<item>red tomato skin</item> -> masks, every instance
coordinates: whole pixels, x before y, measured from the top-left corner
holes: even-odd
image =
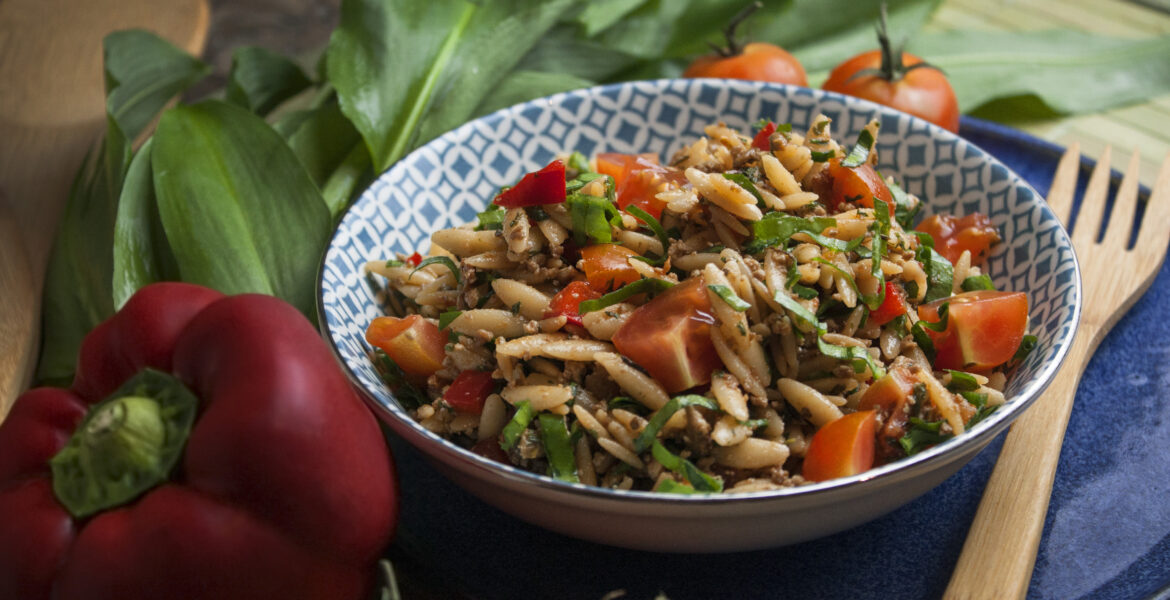
[[[666,203],[655,196],[670,184],[681,185],[687,182],[684,173],[667,169],[642,157],[638,157],[627,163],[623,172],[621,184],[616,188],[616,198],[619,208],[625,210],[631,205],[635,205],[656,218],[660,218]]]
[[[683,77],[689,78],[704,77],[765,81],[808,87],[807,75],[801,63],[790,53],[776,45],[762,42],[746,44],[740,54],[729,57],[714,55],[701,56],[693,61],[683,73]]]
[[[908,71],[899,81],[892,82],[876,75],[854,76],[857,72],[867,69],[878,69],[881,65],[881,50],[872,50],[853,57],[840,64],[832,71],[822,87],[826,90],[866,99],[919,117],[953,132],[958,132],[960,112],[956,95],[945,75],[939,70],[931,68],[919,68]],[[921,58],[908,53],[902,53],[903,64],[908,67],[923,62]]]
[[[904,314],[908,311],[908,305],[906,301],[905,293],[901,287],[893,282],[887,281],[885,284],[885,297],[882,304],[875,310],[869,313],[869,322],[876,325],[883,325],[896,318]]]
[[[771,149],[770,138],[777,128],[775,123],[771,121],[768,121],[755,136],[752,143],[752,146],[762,151],[768,151]]]
[[[953,264],[958,261],[964,250],[971,251],[971,264],[977,266],[984,263],[992,246],[1000,241],[998,231],[987,216],[980,213],[973,213],[960,217],[938,214],[930,216],[917,226],[914,230],[930,234],[935,241],[935,249]]]
[[[503,464],[510,465],[512,464],[506,452],[500,446],[500,442],[498,438],[492,437],[478,442],[471,447],[470,451],[474,453]]]
[[[463,371],[455,379],[444,393],[443,400],[458,412],[481,415],[486,398],[494,391],[496,385],[489,371]]]
[[[828,170],[832,183],[832,190],[827,203],[830,212],[837,212],[842,203],[851,202],[861,207],[874,208],[874,197],[887,203],[890,215],[894,215],[896,206],[891,192],[876,170],[870,164],[863,164],[857,167],[842,167],[840,158],[834,158],[829,161]]]
[[[903,451],[899,444],[898,440],[905,435],[905,428],[908,418],[905,408],[911,396],[915,379],[905,368],[894,367],[884,377],[874,382],[863,395],[858,404],[858,411],[875,410],[880,414],[880,427],[877,431],[876,455],[883,463],[903,456]]]
[[[423,259],[420,253],[415,252],[406,259],[405,263],[410,266],[416,267],[420,264]]]
[[[677,393],[709,382],[712,373],[723,365],[710,339],[710,326],[715,323],[706,291],[698,278],[674,286],[635,310],[614,336],[612,341],[619,352],[643,368],[670,393]]]
[[[383,350],[406,374],[426,378],[440,368],[445,357],[446,336],[440,332],[437,326],[418,315],[411,315],[402,319],[391,317],[379,317],[373,320],[367,329],[366,338],[369,343]]]
[[[580,302],[600,298],[601,294],[597,292],[585,281],[572,281],[553,296],[550,302],[546,317],[552,317],[560,315],[571,317],[576,317],[580,315]]]
[[[581,257],[584,262],[583,266],[589,286],[596,291],[610,291],[637,280],[641,277],[628,263],[629,257],[638,255],[634,251],[616,244],[595,244],[581,249]]]
[[[554,160],[545,167],[537,171],[527,174],[514,186],[500,193],[493,201],[497,205],[507,208],[521,207],[561,203],[566,199],[565,180],[565,164],[560,160]]]
[[[802,468],[802,476],[806,479],[817,482],[859,474],[870,469],[874,463],[877,415],[873,409],[849,414],[827,424],[816,432],[807,450]]]
[[[1026,294],[1019,292],[981,290],[967,292],[919,306],[918,313],[920,319],[930,322],[939,322],[938,311],[943,304],[948,304],[948,320],[946,329],[942,332],[927,331],[935,346],[936,356],[933,366],[937,369],[947,369],[973,371],[985,371],[1005,363],[1013,357],[1021,342],[1026,330],[1028,305]]]

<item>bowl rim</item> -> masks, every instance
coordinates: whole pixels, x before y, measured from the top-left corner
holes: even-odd
[[[636,80],[581,88],[522,102],[470,120],[414,149],[377,176],[336,219],[331,235],[318,264],[315,295],[318,327],[351,384],[380,419],[398,435],[405,439],[429,460],[438,460],[425,446],[429,443],[444,457],[476,470],[518,484],[535,485],[537,489],[553,493],[600,500],[687,506],[721,506],[726,503],[751,504],[833,495],[864,486],[876,489],[912,476],[914,472],[947,464],[961,456],[960,448],[985,446],[1031,406],[1052,382],[1068,354],[1080,325],[1083,299],[1083,283],[1079,262],[1067,231],[1040,194],[1024,179],[983,148],[955,133],[913,115],[866,100],[821,89],[767,82],[714,78]],[[1015,396],[1007,400],[1010,410],[997,410],[970,430],[916,454],[851,476],[784,488],[749,492],[680,494],[635,490],[619,490],[563,481],[489,459],[425,429],[398,404],[387,406],[377,399],[342,356],[325,315],[324,280],[325,267],[341,226],[350,214],[372,189],[392,171],[436,141],[461,134],[481,121],[497,121],[509,114],[530,108],[546,110],[570,97],[601,94],[636,85],[660,88],[681,83],[688,85],[708,84],[723,87],[740,87],[780,91],[786,96],[801,90],[818,101],[828,98],[909,119],[934,134],[958,139],[975,149],[988,161],[1005,169],[1010,185],[1030,191],[1037,207],[1057,224],[1063,246],[1069,250],[1074,276],[1070,282],[1074,299],[1068,333],[1061,340],[1054,357],[1042,365],[1036,376]]]

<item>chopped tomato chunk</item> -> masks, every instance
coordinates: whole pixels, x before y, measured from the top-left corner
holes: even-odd
[[[631,205],[636,206],[656,218],[660,218],[666,203],[655,196],[670,184],[681,185],[686,182],[685,174],[679,171],[671,170],[661,166],[656,161],[650,161],[642,157],[638,157],[627,163],[621,177],[621,181],[616,190],[617,205],[624,210]]]
[[[564,202],[566,197],[565,164],[559,160],[554,160],[545,167],[537,171],[527,174],[514,186],[505,190],[495,197],[493,202],[497,205],[507,208],[552,204]]]
[[[933,365],[937,369],[974,370],[988,370],[1006,362],[1013,357],[1023,338],[1027,324],[1028,301],[1025,293],[982,290],[960,294],[917,307],[919,319],[930,322],[938,322],[940,306],[948,305],[946,330],[939,332],[927,331],[935,347],[936,355]]]
[[[489,371],[463,371],[455,379],[444,393],[443,400],[458,412],[477,414],[482,413],[485,400],[495,389],[496,385]]]
[[[883,377],[872,384],[865,392],[858,403],[859,411],[876,410],[881,418],[881,426],[877,433],[876,454],[884,462],[901,457],[903,452],[898,440],[905,435],[906,424],[908,419],[906,408],[913,391],[914,377],[904,367],[894,367]]]
[[[691,279],[667,290],[634,311],[614,336],[612,341],[619,352],[643,368],[670,393],[676,393],[709,382],[714,371],[722,365],[710,337],[710,327],[715,322],[706,289],[700,279]]]
[[[992,245],[1000,241],[998,231],[987,216],[979,213],[973,213],[959,218],[949,215],[936,214],[926,219],[915,228],[916,231],[928,233],[934,239],[935,249],[952,263],[957,262],[964,250],[971,252],[971,265],[981,265],[986,259]]]
[[[888,204],[891,217],[895,212],[895,203],[889,188],[874,168],[868,164],[863,164],[857,167],[842,167],[840,158],[834,158],[829,161],[828,172],[832,182],[832,189],[828,201],[829,211],[837,211],[841,203],[852,203],[860,207],[874,208],[874,198],[884,201]]]
[[[658,156],[654,153],[629,154],[615,153],[600,153],[596,159],[596,166],[599,173],[610,176],[614,180],[615,190],[623,183],[627,166],[641,159],[655,165],[658,165]]]
[[[437,326],[419,315],[411,315],[405,318],[387,317],[379,317],[373,320],[367,330],[366,338],[369,343],[381,349],[408,375],[424,378],[429,376],[441,367],[445,354],[446,335],[440,332]]]
[[[584,270],[589,285],[594,291],[607,292],[639,279],[640,275],[628,263],[629,257],[639,255],[626,247],[615,244],[595,244],[581,249],[581,255],[584,262]]]
[[[871,311],[869,315],[869,322],[876,325],[882,325],[906,313],[908,309],[905,293],[901,287],[893,282],[887,281],[885,284],[885,297],[882,304],[875,310]]]
[[[873,409],[849,414],[827,424],[817,431],[809,445],[802,468],[802,476],[811,481],[820,481],[859,474],[873,467],[875,448],[875,434],[877,422],[877,414]]]

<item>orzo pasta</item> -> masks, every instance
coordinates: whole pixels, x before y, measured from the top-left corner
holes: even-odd
[[[963,251],[969,231],[933,227],[934,236],[911,229],[920,201],[877,172],[876,121],[848,148],[831,139],[831,120],[819,115],[805,133],[780,125],[771,136],[750,137],[717,123],[662,165],[654,155],[599,154],[592,162],[577,154],[555,161],[502,191],[475,223],[433,233],[431,257],[371,262],[397,315],[375,319],[366,336],[387,381],[422,426],[488,457],[558,479],[607,487],[684,493],[763,490],[850,475],[915,453],[965,431],[1004,402],[1003,375],[1035,341],[1025,334],[1028,302],[1022,293],[996,292],[980,267],[995,232],[981,216],[978,245]]]

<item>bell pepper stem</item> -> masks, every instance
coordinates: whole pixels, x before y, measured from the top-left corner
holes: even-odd
[[[66,445],[50,462],[54,492],[58,499],[74,517],[81,518],[127,503],[168,479],[181,454],[195,417],[198,400],[176,377],[147,368],[132,378],[107,399],[93,406]]]

